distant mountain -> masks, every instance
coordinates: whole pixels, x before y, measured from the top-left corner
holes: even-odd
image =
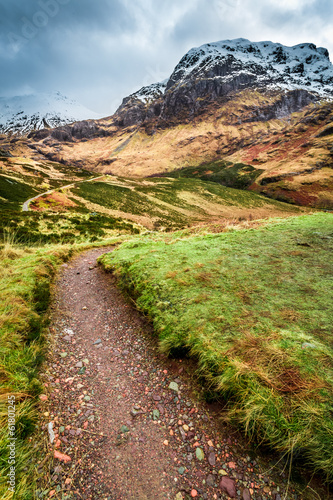
[[[166,84],[156,84],[146,87],[124,99],[116,114],[119,124],[126,126],[149,120],[154,117],[169,120],[178,116],[182,118],[193,116],[209,102],[228,98],[232,93],[249,88],[255,88],[262,91],[278,90],[283,91],[282,96],[292,91],[290,102],[282,102],[276,111],[277,117],[285,116],[322,97],[333,98],[333,66],[329,59],[328,50],[310,43],[305,43],[290,47],[271,42],[254,42],[241,38],[210,43],[191,49],[178,63]]]
[[[11,98],[0,97],[0,133],[26,134],[33,130],[38,130],[46,128],[53,128],[84,119],[98,119],[100,116],[75,101],[64,96],[59,92],[35,94],[11,97]]]

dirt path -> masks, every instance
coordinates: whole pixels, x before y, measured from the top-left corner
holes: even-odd
[[[53,422],[55,437],[54,443],[48,445],[50,453],[59,452],[71,458],[66,464],[62,455],[54,459],[47,482],[49,491],[45,498],[109,500],[163,500],[235,498],[246,500],[279,500],[286,495],[287,474],[269,476],[259,458],[248,450],[236,434],[218,424],[216,414],[204,403],[199,403],[195,393],[198,388],[192,379],[193,366],[183,360],[169,360],[159,355],[149,326],[116,288],[113,277],[104,273],[96,264],[96,258],[107,249],[95,249],[81,255],[64,267],[58,281],[51,330],[55,339],[46,380],[49,392],[43,403],[45,434],[48,422]],[[304,498],[294,495],[290,486],[286,498]]]

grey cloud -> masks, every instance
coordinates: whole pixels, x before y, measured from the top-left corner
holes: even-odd
[[[62,0],[0,0],[0,33],[1,95],[21,93],[29,89],[42,92],[57,90],[106,115],[112,112],[124,96],[142,86],[167,77],[187,50],[194,46],[221,39],[242,37],[257,40],[271,40],[290,45],[307,41],[332,48],[329,34],[332,23],[333,6],[331,0],[319,0],[295,10],[285,8],[274,0],[182,0]],[[29,34],[29,26],[32,31],[30,38],[24,35]]]

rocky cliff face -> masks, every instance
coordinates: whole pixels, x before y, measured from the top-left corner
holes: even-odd
[[[168,81],[144,88],[125,99],[115,115],[116,123],[121,126],[139,125],[155,118],[164,121],[191,118],[209,103],[215,101],[226,102],[235,92],[249,88],[255,88],[262,92],[280,89],[282,94],[280,102],[273,108],[254,114],[253,120],[266,119],[275,117],[280,118],[298,110],[321,97],[333,98],[333,67],[329,59],[328,51],[322,47],[318,48],[313,44],[304,44],[288,47],[270,42],[253,43],[244,39],[237,39],[208,44],[190,50],[178,63]]]

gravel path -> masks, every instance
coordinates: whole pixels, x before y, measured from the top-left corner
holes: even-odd
[[[58,280],[50,330],[54,339],[49,361],[49,370],[45,376],[49,393],[42,396],[44,433],[50,421],[55,434],[54,443],[47,445],[54,458],[46,498],[110,500],[165,500],[234,498],[263,500],[284,498],[287,486],[287,474],[264,472],[271,467],[248,450],[236,433],[218,423],[214,410],[205,403],[198,402],[198,387],[193,379],[193,365],[185,360],[169,360],[159,354],[150,326],[124,298],[115,285],[114,278],[96,265],[96,259],[106,248],[90,250],[64,266]],[[286,498],[304,498],[294,494],[290,485]]]

